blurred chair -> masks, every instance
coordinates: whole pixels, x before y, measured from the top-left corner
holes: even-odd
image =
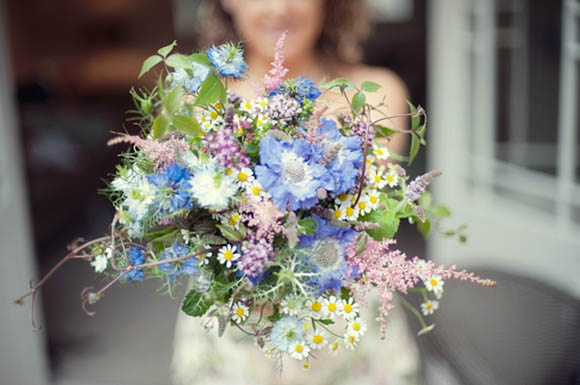
[[[451,374],[457,384],[482,385],[575,385],[580,384],[580,300],[542,282],[510,273],[491,270],[477,270],[478,275],[496,280],[497,288],[487,288],[461,281],[447,281],[439,310],[431,321],[437,325],[432,332],[419,338],[420,349],[423,356],[425,384],[451,384],[451,379],[437,381],[438,375],[436,371],[442,369]]]

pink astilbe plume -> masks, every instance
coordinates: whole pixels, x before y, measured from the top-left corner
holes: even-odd
[[[389,247],[397,242],[393,239],[385,239],[379,242],[369,238],[364,249],[356,255],[356,241],[352,242],[347,251],[347,259],[349,267],[349,274],[357,270],[362,278],[356,282],[350,283],[349,286],[356,300],[365,305],[364,298],[373,287],[377,288],[381,304],[379,308],[379,316],[377,320],[380,324],[380,336],[384,339],[387,319],[389,312],[394,306],[392,302],[396,291],[406,294],[410,288],[434,276],[439,276],[445,280],[453,278],[462,280],[466,280],[488,286],[494,286],[496,282],[486,279],[482,279],[465,270],[458,272],[454,264],[447,270],[443,264],[436,267],[434,263],[430,261],[418,269],[418,258],[410,259],[400,250],[393,250]]]
[[[120,136],[107,141],[109,146],[121,143],[129,143],[136,146],[153,162],[155,171],[166,168],[177,160],[179,155],[188,151],[189,147],[188,143],[182,138],[172,135],[162,140],[144,139],[138,136],[128,136]]]
[[[287,37],[288,32],[286,29],[282,34],[276,44],[274,59],[272,63],[272,67],[268,73],[264,75],[263,84],[268,93],[272,91],[278,87],[283,83],[284,78],[288,72],[288,69],[284,67],[284,62],[283,49],[284,43]]]
[[[263,238],[268,240],[268,242],[272,242],[276,234],[285,234],[285,229],[282,223],[284,215],[272,201],[268,200],[263,202],[255,201],[241,206],[240,210],[242,213],[242,220],[247,223],[247,225],[253,233],[253,239],[259,239]]]

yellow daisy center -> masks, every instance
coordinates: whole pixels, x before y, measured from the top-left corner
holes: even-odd
[[[211,118],[215,120],[216,118],[217,120],[218,114],[216,111],[212,111],[210,117],[211,115]]]
[[[316,344],[321,344],[323,341],[323,337],[320,335],[316,335],[315,337],[314,335],[313,342]]]
[[[239,128],[238,129],[237,131],[238,135],[242,135],[243,133],[243,129]]]
[[[376,203],[377,203],[377,197],[375,196],[370,196],[369,200],[370,198],[370,200],[373,204]]]
[[[392,182],[394,181],[394,177],[392,175],[388,175],[387,178],[388,182]]]
[[[232,218],[231,218],[229,219],[228,220],[228,224],[231,226],[235,226],[237,222]]]
[[[252,193],[255,195],[259,195],[261,191],[261,189],[259,187],[255,186],[252,189]]]
[[[243,172],[240,172],[238,175],[238,180],[242,182],[247,181],[248,177],[248,175]]]
[[[366,203],[361,201],[361,202],[358,203],[359,209],[364,210],[366,207]]]
[[[242,317],[244,314],[244,309],[240,307],[236,310],[236,314],[238,317]]]
[[[231,175],[233,172],[234,171],[230,168],[229,168],[225,170],[225,174],[227,175]]]
[[[301,345],[296,345],[295,350],[298,353],[302,353],[303,351],[303,346]]]
[[[349,336],[348,341],[350,342],[348,343],[354,344],[356,340],[354,336]]]
[[[346,201],[347,197],[347,195],[343,193],[341,194],[340,194],[337,196],[339,200],[344,201]]]
[[[339,346],[338,343],[339,342],[335,342],[332,346],[333,347],[331,347],[333,351],[337,350],[338,346]]]
[[[378,155],[383,155],[383,151],[381,149],[377,149],[376,152]]]
[[[319,312],[321,310],[322,306],[323,305],[319,302],[313,302],[311,306],[312,311],[317,312]]]
[[[340,218],[341,214],[341,213],[340,209],[336,209],[335,211],[334,209],[334,217],[336,218]]]
[[[354,215],[354,209],[350,207],[349,206],[346,210],[346,215],[349,216],[349,217]]]
[[[252,107],[251,103],[246,103],[245,106],[245,108],[249,110],[249,109],[253,108]]]
[[[330,312],[334,312],[336,311],[336,307],[337,307],[335,303],[331,303],[328,305],[328,309]]]
[[[434,287],[438,285],[438,281],[436,279],[432,279],[431,281],[431,285]]]
[[[426,309],[430,310],[431,308],[432,310],[433,305],[430,303],[429,302],[426,306]]]
[[[375,182],[377,182],[377,183],[381,181],[381,177],[380,175],[376,175],[375,178]]]
[[[222,107],[220,103],[219,102],[214,105],[216,109],[221,109]]]
[[[353,309],[352,305],[350,304],[346,304],[344,307],[345,314],[346,313],[351,313]]]
[[[226,251],[224,254],[224,259],[228,261],[231,261],[233,258],[233,252],[229,251]]]
[[[361,327],[360,323],[355,323],[353,324],[353,328],[355,331],[359,331]]]

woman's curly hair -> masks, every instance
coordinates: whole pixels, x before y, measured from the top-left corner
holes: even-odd
[[[370,29],[364,0],[326,0],[326,9],[324,25],[318,43],[318,47],[322,53],[345,63],[358,63],[362,58],[362,42],[369,36]],[[235,32],[234,25],[231,15],[227,13],[221,4],[221,0],[205,0],[200,7],[198,30],[200,37],[200,44],[204,45],[217,44],[239,39]]]

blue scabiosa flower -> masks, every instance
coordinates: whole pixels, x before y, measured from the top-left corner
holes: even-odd
[[[218,211],[227,208],[230,199],[234,197],[238,189],[235,176],[227,175],[224,168],[216,162],[209,162],[201,165],[194,168],[194,174],[189,183],[189,190],[191,194],[196,200],[201,207],[207,208]]]
[[[332,180],[329,186],[324,186],[328,191],[337,194],[348,191],[355,186],[357,177],[363,163],[363,153],[361,147],[361,141],[359,136],[346,137],[340,134],[336,124],[333,120],[324,119],[321,125],[317,130],[317,135],[325,139],[316,144],[317,151],[316,156],[317,160],[326,165],[328,175],[326,176]]]
[[[166,272],[168,280],[174,280],[177,276],[182,274],[191,275],[198,273],[198,269],[199,259],[193,257],[182,261],[162,264],[158,265],[159,270]],[[162,253],[162,255],[159,261],[167,260],[186,256],[189,252],[188,248],[175,242],[172,246],[165,249]]]
[[[343,279],[347,278],[348,268],[345,258],[347,248],[358,233],[352,229],[328,225],[326,220],[316,216],[313,216],[317,223],[317,231],[311,236],[302,236],[296,247],[299,249],[303,257],[298,269],[319,274],[311,276],[307,281],[307,284],[314,288],[318,289],[319,295],[328,290],[336,292],[343,286]]]
[[[136,247],[132,247],[128,249],[127,254],[129,261],[130,265],[133,266],[141,265],[145,263],[145,259],[141,249]],[[125,277],[127,281],[131,282],[135,280],[138,281],[143,281],[143,273],[141,269],[135,269],[126,274]]]
[[[210,68],[201,64],[194,62],[190,61],[190,63],[192,70],[187,70],[182,68],[178,68],[171,74],[173,81],[172,86],[174,87],[178,84],[182,84],[183,86],[188,92],[193,93],[197,92],[205,79],[206,79],[210,72]]]
[[[180,167],[173,163],[165,170],[159,172],[148,177],[149,181],[158,188],[154,204],[158,205],[159,213],[163,216],[172,215],[177,211],[182,209],[193,210],[193,205],[189,197],[188,191],[191,174],[185,169]]]
[[[285,141],[279,141],[270,136],[266,136],[260,143],[260,165],[256,166],[254,172],[261,185],[272,195],[272,199],[281,210],[285,211],[288,205],[293,210],[312,208],[318,201],[317,192],[318,188],[323,187],[322,180],[326,171],[325,167],[315,162],[313,158],[313,147],[306,141],[302,139],[296,139],[292,143]]]
[[[290,347],[293,343],[302,341],[304,338],[304,327],[303,323],[300,319],[293,317],[283,317],[275,323],[270,334],[270,339],[276,348],[287,353]]]
[[[299,77],[283,84],[277,88],[270,93],[270,97],[279,94],[287,94],[302,103],[305,98],[313,102],[321,95],[320,90],[316,88],[314,83],[310,80],[304,77]]]
[[[247,67],[247,65],[243,59],[243,50],[238,46],[232,43],[227,43],[216,47],[214,46],[207,50],[207,56],[220,75],[226,77],[230,76],[238,80],[244,73]]]

